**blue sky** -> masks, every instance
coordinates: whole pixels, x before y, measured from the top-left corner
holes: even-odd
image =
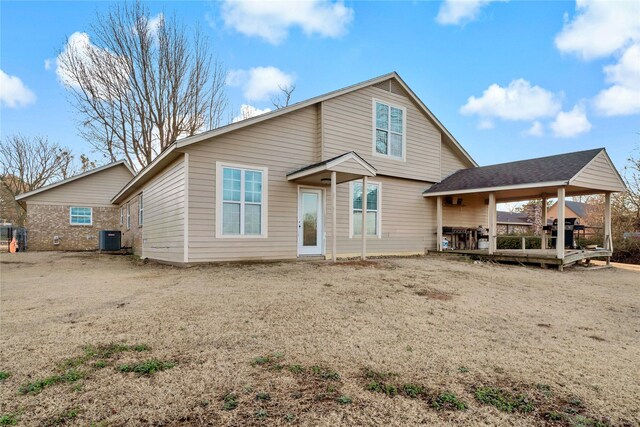
[[[620,169],[628,156],[640,141],[640,2],[564,2],[476,1],[461,2],[334,2],[310,1],[303,4],[287,2],[251,4],[244,2],[148,2],[152,15],[175,13],[180,20],[203,29],[230,74],[228,93],[233,110],[237,115],[243,104],[259,110],[271,107],[269,100],[278,83],[295,83],[294,102],[395,70],[481,165],[604,146]],[[90,145],[78,136],[75,115],[57,73],[55,57],[74,33],[87,33],[91,41],[91,24],[97,13],[108,10],[110,2],[0,2],[1,138],[14,133],[45,135],[79,153],[91,153]]]

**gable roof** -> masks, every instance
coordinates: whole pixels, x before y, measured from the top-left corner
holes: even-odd
[[[374,167],[355,152],[351,151],[339,155],[327,160],[313,164],[308,165],[293,171],[287,174],[288,180],[293,180],[308,173],[315,173],[324,170],[328,170],[348,160],[353,160],[361,166],[363,170],[369,173],[368,176],[375,176],[377,171]]]
[[[522,225],[531,227],[532,223],[528,221],[528,216],[524,213],[519,213],[503,211],[497,211],[497,223]]]
[[[460,170],[426,190],[423,194],[432,196],[453,191],[473,192],[469,190],[482,190],[486,191],[508,187],[515,187],[529,185],[565,185],[594,159],[604,148],[588,150],[499,164],[481,167]]]
[[[124,166],[131,173],[132,177],[136,175],[134,172],[124,159],[108,164],[62,180],[42,187],[38,189],[18,195],[15,199],[17,201],[23,200],[35,195],[69,183],[117,166]]]
[[[178,140],[169,146],[149,164],[144,168],[112,199],[112,203],[117,203],[149,179],[147,175],[166,165],[168,160],[177,158],[177,150],[190,145],[274,118],[357,90],[383,82],[390,79],[394,79],[417,105],[422,112],[427,115],[451,142],[456,150],[474,167],[478,165],[475,161],[461,145],[400,77],[396,71],[390,73],[305,100],[276,110],[223,126],[195,135]]]
[[[390,79],[394,79],[417,105],[421,111],[431,119],[439,130],[442,131],[455,147],[466,159],[470,163],[474,166],[479,166],[475,161],[448,130],[444,126],[402,79],[397,72],[393,72],[386,74],[337,90],[333,91],[293,104],[289,106],[243,120],[186,138],[177,141],[177,148],[181,148],[201,141],[210,138],[248,126],[304,108],[308,106],[334,98],[366,87],[375,85]]]

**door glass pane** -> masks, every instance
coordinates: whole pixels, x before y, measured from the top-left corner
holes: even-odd
[[[223,234],[240,234],[240,204],[236,203],[223,203]]]
[[[318,216],[318,195],[314,193],[302,193],[302,212],[303,246],[317,246],[318,244],[317,228]]]
[[[245,204],[245,234],[253,234],[257,235],[261,234],[261,205]]]

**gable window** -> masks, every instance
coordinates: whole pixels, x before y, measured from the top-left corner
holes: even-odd
[[[219,201],[218,210],[219,219],[218,228],[218,234],[222,237],[261,237],[266,235],[266,168],[250,168],[229,166],[218,166],[218,197]]]
[[[92,207],[70,207],[70,225],[92,225]]]
[[[396,159],[404,160],[405,146],[405,123],[406,111],[403,107],[398,107],[374,100],[374,119],[375,123],[374,144],[374,152],[376,155],[387,156]]]
[[[367,236],[381,236],[381,207],[380,203],[381,197],[381,183],[367,183],[367,207],[366,230]],[[362,236],[362,181],[355,181],[351,183],[351,213],[351,230],[350,237]]]
[[[141,226],[143,225],[143,196],[144,195],[140,194],[138,196],[138,211],[139,209],[138,216],[138,225]]]
[[[130,203],[127,203],[126,208],[126,223],[127,229],[130,229],[131,225],[131,216]]]

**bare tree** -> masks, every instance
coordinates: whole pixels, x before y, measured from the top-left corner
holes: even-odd
[[[107,155],[113,161],[123,156],[135,170],[146,166],[161,152],[179,138],[218,127],[227,104],[225,90],[226,72],[220,62],[211,53],[206,39],[196,28],[191,38],[187,27],[174,17],[167,19],[161,14],[153,19],[146,7],[140,1],[115,4],[107,13],[98,15],[92,28],[91,41],[69,41],[65,49],[59,56],[60,66],[74,106],[82,117],[80,124],[81,134],[99,151]]]
[[[296,84],[292,84],[284,86],[278,85],[279,89],[282,92],[277,96],[271,97],[271,102],[275,109],[278,109],[286,107],[289,105],[292,95],[296,88]]]
[[[0,142],[0,217],[23,226],[26,218],[26,211],[14,200],[17,195],[26,192],[35,190],[55,181],[69,177],[76,172],[73,161],[73,156],[68,148],[60,146],[59,144],[50,142],[47,137],[39,136],[31,138],[20,135],[12,135]]]

